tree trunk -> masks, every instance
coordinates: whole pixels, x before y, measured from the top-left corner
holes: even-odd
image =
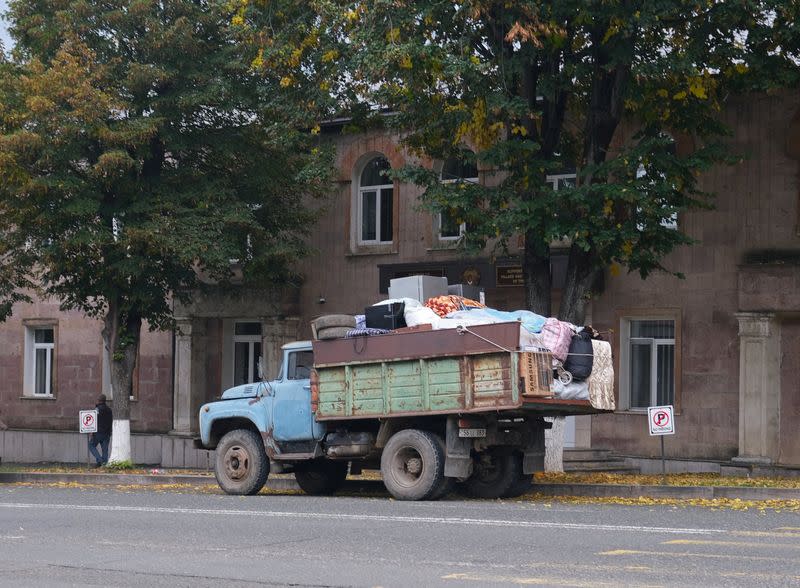
[[[526,234],[523,258],[522,262],[525,285],[527,309],[546,317],[551,315],[551,276],[549,247],[542,251],[538,236],[534,234]]]
[[[119,301],[110,301],[104,321],[103,336],[105,351],[110,370],[113,423],[109,463],[131,462],[130,419],[130,399],[133,389],[133,374],[136,361],[142,319],[133,313],[123,311]]]
[[[552,422],[552,428],[545,431],[545,453],[544,468],[546,472],[563,472],[563,455],[565,422],[565,417],[546,417],[546,421]]]
[[[570,250],[566,274],[566,279],[558,315],[558,319],[580,326],[585,322],[585,310],[587,295],[589,293],[596,274],[591,259],[591,252],[586,252],[573,245]]]

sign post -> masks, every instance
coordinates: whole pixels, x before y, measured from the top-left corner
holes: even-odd
[[[658,406],[648,407],[648,414],[649,434],[652,436],[656,435],[660,436],[661,448],[662,473],[662,477],[665,477],[665,455],[664,436],[675,434],[673,405],[666,405],[664,406]]]
[[[97,433],[97,410],[87,410],[79,411],[79,419],[80,433]]]

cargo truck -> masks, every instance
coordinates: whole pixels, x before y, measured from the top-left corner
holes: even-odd
[[[384,335],[291,343],[283,346],[282,370],[276,379],[232,388],[200,409],[200,436],[195,445],[215,451],[214,472],[221,489],[230,494],[258,494],[271,472],[293,472],[298,485],[309,494],[330,494],[339,489],[348,475],[371,469],[379,469],[385,487],[398,500],[435,500],[455,487],[473,497],[495,498],[520,494],[530,487],[533,472],[544,469],[544,430],[551,425],[543,417],[599,413],[587,400],[561,400],[552,396],[552,360],[548,352],[527,352],[519,349],[520,322],[512,322],[446,330],[396,332]]]

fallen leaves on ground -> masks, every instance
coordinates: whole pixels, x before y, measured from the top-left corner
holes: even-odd
[[[602,473],[548,473],[543,472],[533,475],[536,483],[631,485],[701,486],[719,486],[773,488],[800,488],[800,477],[791,478],[787,477],[740,477],[726,476],[710,473],[690,473],[659,475]]]

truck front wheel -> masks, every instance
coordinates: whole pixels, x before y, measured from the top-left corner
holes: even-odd
[[[347,461],[332,461],[324,459],[316,459],[307,463],[296,465],[295,477],[298,484],[305,493],[312,495],[327,495],[332,494],[341,487],[347,476],[348,465]]]
[[[381,472],[384,484],[389,492],[398,500],[423,500],[437,497],[444,482],[444,454],[442,442],[431,432],[409,429],[400,431],[391,437],[383,450],[381,458]]]
[[[235,429],[224,435],[216,448],[216,457],[214,467],[215,476],[220,487],[228,494],[241,495],[250,495],[257,494],[265,484],[269,473],[269,462],[262,442],[258,435],[252,431],[244,429]]]
[[[467,495],[477,498],[498,498],[508,495],[517,481],[521,478],[522,471],[521,466],[521,460],[515,455],[508,453],[503,453],[495,449],[489,449],[478,454],[474,467],[473,473],[464,484],[464,488]]]

